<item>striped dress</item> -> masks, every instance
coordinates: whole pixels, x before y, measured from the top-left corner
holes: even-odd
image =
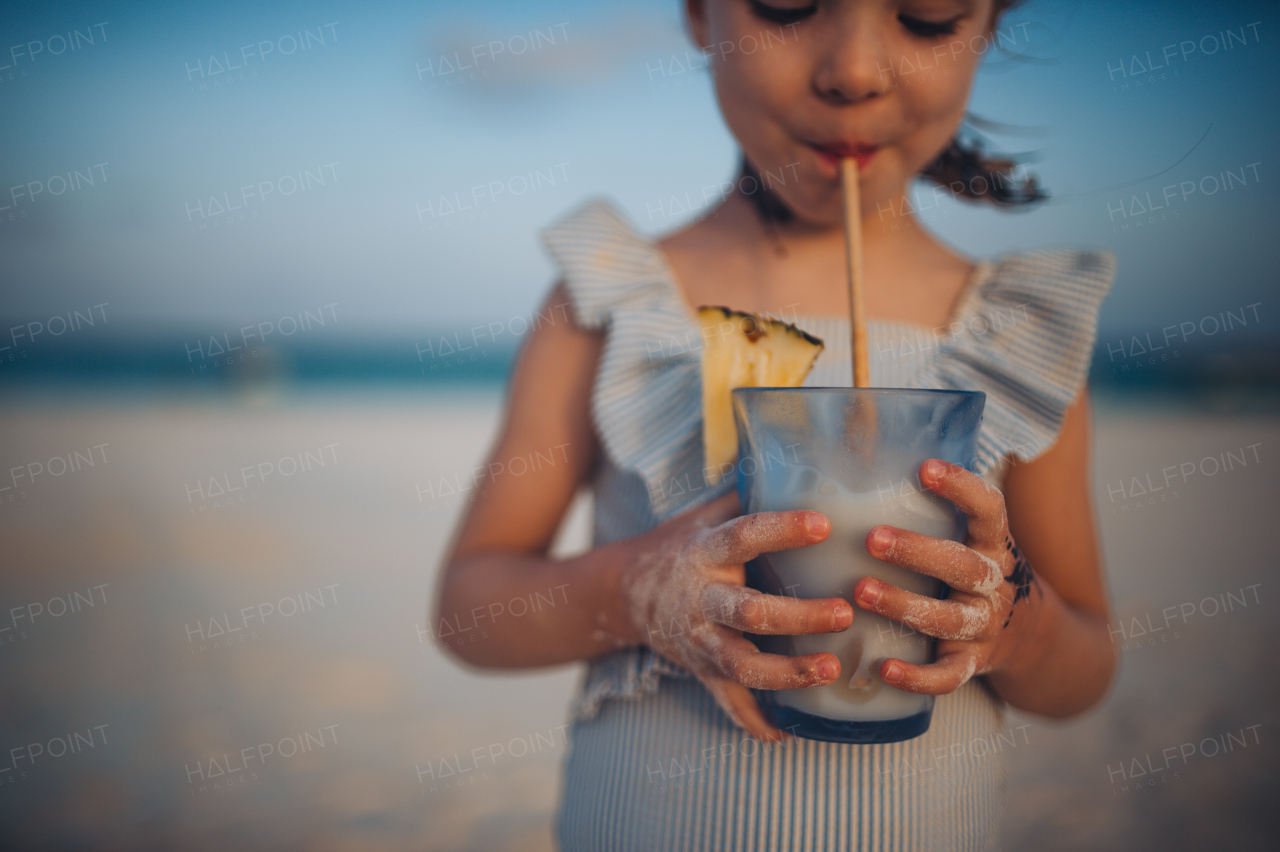
[[[592,660],[571,709],[572,726],[556,829],[562,852],[713,850],[983,850],[997,847],[1003,802],[1003,753],[1026,742],[1025,730],[1005,721],[1000,702],[978,677],[937,701],[928,733],[894,744],[852,745],[800,739],[764,746],[733,724],[689,672],[644,647],[618,651]],[[733,477],[710,486],[703,477],[699,329],[657,244],[638,234],[608,203],[595,200],[542,233],[570,295],[576,324],[606,332],[592,396],[593,423],[605,453],[594,475],[594,545],[644,533],[674,514],[732,490]],[[1007,458],[1032,459],[1054,443],[1066,410],[1082,388],[1093,347],[1098,309],[1114,272],[1110,255],[1070,251],[1043,251],[979,263],[946,327],[872,321],[868,330],[872,386],[982,390],[988,394],[977,464],[999,488]],[[851,386],[847,318],[788,314],[780,305],[779,318],[794,322],[827,344],[806,381],[809,386]]]

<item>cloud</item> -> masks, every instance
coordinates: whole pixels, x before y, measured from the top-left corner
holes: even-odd
[[[568,20],[523,27],[514,23],[471,22],[424,34],[415,53],[419,79],[425,84],[442,89],[448,86],[460,95],[491,98],[540,97],[615,81],[630,76],[643,79],[646,59],[692,49],[681,22],[675,16],[620,10],[595,20]]]

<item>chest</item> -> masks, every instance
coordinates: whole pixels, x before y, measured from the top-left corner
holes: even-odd
[[[689,306],[719,305],[793,321],[797,316],[842,318],[849,314],[848,285],[843,251],[808,252],[790,251],[779,257],[772,250],[755,253],[674,253],[668,258],[674,279]],[[928,328],[943,325],[951,315],[957,300],[976,267],[957,258],[942,262],[932,259],[915,260],[908,258],[879,259],[871,257],[865,261],[866,303],[869,317],[892,323],[909,323]]]

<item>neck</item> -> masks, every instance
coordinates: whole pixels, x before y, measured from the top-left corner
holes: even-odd
[[[819,223],[793,216],[788,222],[762,221],[755,203],[747,196],[733,195],[695,226],[665,241],[663,246],[676,255],[681,270],[687,274],[694,304],[731,304],[744,310],[773,311],[802,297],[804,305],[798,312],[816,315],[838,315],[847,312],[847,283],[843,222]],[[863,262],[869,316],[915,322],[933,327],[945,321],[972,265],[931,236],[908,212],[888,217],[869,216],[863,219]],[[904,210],[895,200],[894,211]]]
[[[761,251],[775,250],[780,244],[787,252],[830,251],[834,244],[842,244],[844,239],[843,222],[821,223],[794,216],[787,221],[764,220],[754,200],[735,192],[712,213],[725,226],[746,234],[754,233],[764,238],[759,241]],[[864,216],[861,223],[864,255],[868,260],[883,256],[891,256],[904,251],[918,250],[922,245],[933,241],[904,203],[906,196],[904,191],[892,205],[893,212],[874,216]]]

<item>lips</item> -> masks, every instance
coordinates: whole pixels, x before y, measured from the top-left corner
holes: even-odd
[[[833,143],[821,144],[809,143],[809,147],[815,151],[821,164],[828,175],[833,177],[839,174],[840,160],[850,157],[854,158],[860,171],[864,169],[877,151],[878,146],[863,143],[838,141]]]

